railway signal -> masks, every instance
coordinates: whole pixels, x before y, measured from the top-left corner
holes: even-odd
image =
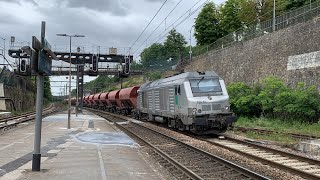
[[[27,71],[27,67],[25,66],[27,66],[26,61],[25,59],[21,59],[20,62],[20,71],[21,73],[25,73]]]
[[[124,74],[128,75],[130,72],[130,60],[129,56],[125,56],[125,63],[124,70]]]
[[[92,70],[93,72],[97,72],[98,68],[98,59],[97,55],[93,55],[92,58]]]
[[[99,56],[97,55],[92,55],[91,59],[92,58],[91,64],[93,65],[90,67],[89,73],[89,76],[97,76],[98,74],[98,66]]]

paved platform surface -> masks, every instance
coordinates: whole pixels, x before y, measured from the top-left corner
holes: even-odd
[[[162,179],[161,175],[148,164],[143,158],[139,151],[139,146],[129,137],[102,118],[94,115],[89,112],[85,111],[76,118],[72,114],[71,125],[72,129],[67,130],[67,113],[62,113],[47,117],[43,119],[42,130],[41,153],[42,155],[41,172],[31,172],[31,163],[33,147],[34,129],[34,123],[25,124],[6,132],[1,133],[0,138],[0,180],[4,179],[7,180],[15,179],[22,180],[61,180],[67,179],[84,180],[88,179],[92,180],[123,179]]]

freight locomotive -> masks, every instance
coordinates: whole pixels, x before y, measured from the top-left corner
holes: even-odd
[[[130,115],[136,119],[143,119],[149,121],[154,121],[162,123],[167,123],[168,127],[190,131],[199,134],[219,134],[225,132],[237,119],[230,110],[229,98],[224,81],[214,71],[207,71],[205,72],[188,72],[146,83],[141,86],[137,86],[104,93],[100,93],[83,97],[84,106],[88,107],[125,115]]]

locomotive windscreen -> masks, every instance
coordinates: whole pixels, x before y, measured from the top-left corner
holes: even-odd
[[[206,79],[202,78],[200,79],[190,79],[189,82],[190,80],[191,89],[193,93],[209,93],[222,92],[222,91],[218,77],[217,79]]]

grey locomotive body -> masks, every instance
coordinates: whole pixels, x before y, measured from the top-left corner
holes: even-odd
[[[207,71],[203,73],[199,72],[188,72],[147,83],[141,86],[138,92],[137,110],[138,110],[139,117],[145,118],[151,121],[155,121],[163,123],[168,123],[168,127],[173,127],[182,130],[187,130],[198,133],[214,133],[216,134],[224,132],[237,119],[230,110],[229,98],[224,81],[213,71]]]

